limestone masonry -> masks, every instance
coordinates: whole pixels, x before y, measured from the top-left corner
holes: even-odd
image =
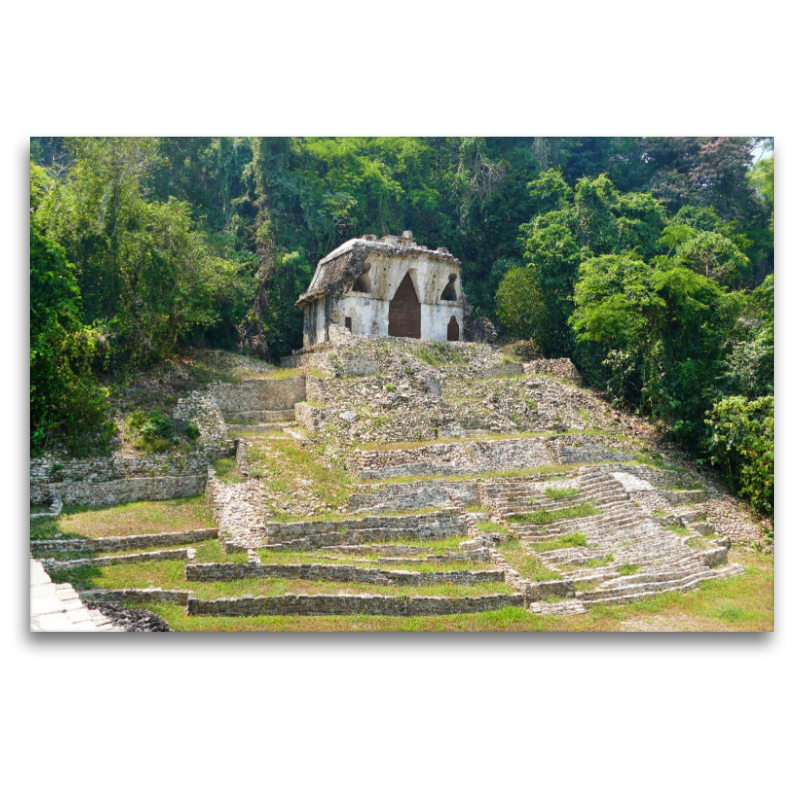
[[[306,313],[306,348],[284,361],[291,370],[256,379],[213,383],[176,401],[174,418],[195,424],[199,433],[194,448],[155,456],[129,452],[93,459],[40,458],[31,461],[31,500],[48,525],[56,525],[64,506],[95,506],[205,494],[215,528],[82,539],[60,533],[31,542],[31,551],[55,577],[143,568],[172,577],[161,586],[127,581],[116,588],[88,588],[82,595],[94,604],[173,603],[190,616],[347,615],[580,614],[595,604],[628,602],[659,593],[692,590],[705,581],[740,575],[743,568],[727,561],[732,537],[747,537],[746,515],[735,516],[729,496],[692,468],[664,458],[647,423],[613,409],[600,394],[585,388],[569,359],[516,361],[488,342],[465,342],[466,312],[458,262],[448,253],[418,246],[409,234],[377,241],[369,236],[346,243],[321,262],[308,292],[300,299]]]

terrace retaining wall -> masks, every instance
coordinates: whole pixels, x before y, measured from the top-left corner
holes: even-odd
[[[272,597],[253,597],[225,598],[214,600],[201,600],[195,597],[188,597],[188,615],[246,616],[263,615],[349,615],[360,614],[398,616],[440,615],[474,613],[497,610],[507,607],[524,607],[523,594],[513,593],[460,598],[411,596],[399,597],[376,595],[288,595]]]
[[[129,550],[140,547],[146,548],[156,546],[161,546],[189,544],[210,539],[217,538],[218,532],[216,528],[185,531],[114,537],[103,537],[91,539],[59,539],[35,540],[30,542],[31,551],[35,554],[54,552],[112,552],[118,550]]]
[[[231,581],[249,578],[284,578],[294,580],[383,584],[413,586],[422,586],[446,583],[460,585],[472,585],[483,582],[504,582],[504,570],[452,570],[437,572],[418,572],[359,567],[336,564],[262,564],[252,563],[186,563],[186,581]]]

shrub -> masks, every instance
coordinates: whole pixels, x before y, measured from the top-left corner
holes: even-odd
[[[138,409],[130,414],[127,421],[128,427],[132,434],[136,446],[142,449],[156,452],[166,450],[178,441],[175,431],[174,423],[171,417],[158,411],[151,411],[147,413]]]
[[[769,514],[773,514],[774,496],[774,396],[766,396],[750,401],[740,396],[732,396],[717,402],[706,418],[707,437],[706,442],[711,455],[711,462],[720,467],[730,488],[749,501],[756,510]]]

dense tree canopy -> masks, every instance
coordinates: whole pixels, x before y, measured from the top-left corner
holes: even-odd
[[[40,445],[55,434],[75,443],[69,420],[77,403],[89,410],[90,428],[101,431],[103,399],[97,379],[157,363],[188,343],[240,348],[273,360],[301,345],[302,317],[293,302],[308,284],[316,261],[348,238],[370,232],[380,235],[412,229],[420,242],[448,248],[461,259],[463,284],[476,313],[492,317],[505,335],[531,338],[547,356],[571,356],[590,380],[618,400],[656,418],[704,457],[719,453],[720,429],[711,446],[704,416],[736,413],[737,405],[716,406],[733,395],[751,403],[771,395],[774,342],[772,315],[774,164],[768,140],[729,137],[493,138],[367,137],[304,138],[169,137],[163,138],[37,138],[31,142],[31,306],[32,436]],[[752,165],[757,149],[769,155]]]

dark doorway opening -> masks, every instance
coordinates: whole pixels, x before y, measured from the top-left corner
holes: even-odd
[[[452,316],[448,324],[447,329],[447,341],[459,341],[459,337],[460,331],[458,323],[455,316]]]
[[[406,273],[389,305],[389,319],[388,331],[389,335],[394,337],[421,338],[421,307],[410,274]]]
[[[350,331],[352,332],[352,321],[351,317],[346,316],[345,319],[345,328]]]

